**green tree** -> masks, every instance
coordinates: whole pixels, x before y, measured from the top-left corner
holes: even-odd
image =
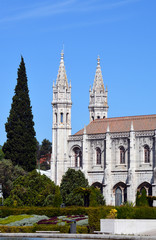
[[[52,144],[49,140],[45,139],[42,141],[42,142],[40,150],[40,157],[43,155],[47,154],[52,152]]]
[[[136,206],[149,206],[148,199],[146,195],[146,190],[143,188],[139,194],[139,191],[137,191],[136,200]]]
[[[10,195],[10,193],[13,188],[13,183],[19,176],[23,176],[27,174],[25,170],[22,169],[22,167],[16,165],[15,167],[10,160],[9,160],[4,159],[0,161],[0,183],[2,183],[3,191],[3,197],[6,198]]]
[[[0,160],[4,159],[4,154],[1,148],[0,149]]]
[[[105,201],[103,195],[101,193],[100,189],[96,188],[94,186],[90,187],[91,189],[90,200],[89,198],[90,202],[89,206],[95,207],[96,206],[105,205]]]
[[[14,94],[11,107],[10,114],[5,125],[5,127],[7,134],[7,140],[3,147],[3,151],[6,159],[11,159],[14,165],[19,165],[23,167],[27,171],[32,171],[36,166],[36,158],[37,142],[35,136],[34,124],[33,120],[32,109],[30,103],[29,92],[27,82],[27,78],[24,60],[21,56],[21,62],[18,71],[17,84],[15,88],[15,96]]]
[[[87,180],[82,172],[82,171],[79,170],[77,171],[73,169],[68,169],[64,176],[62,177],[61,186],[60,184],[60,189],[63,201],[63,204],[64,202],[66,206],[76,205],[79,206],[84,206],[84,196],[80,193],[76,193],[75,190],[76,189],[79,187],[83,187],[85,188],[89,186],[88,184],[88,180]]]
[[[55,185],[49,178],[44,175],[39,174],[36,170],[31,171],[33,172],[29,172],[27,176],[23,176],[18,178],[14,181],[13,188],[9,197],[4,201],[4,205],[11,206],[9,205],[14,205],[16,202],[16,206],[45,206],[50,205],[54,206],[56,204],[55,199],[55,195],[57,195],[57,199],[59,199],[58,203],[60,206],[61,202],[61,196],[59,193],[58,186]]]

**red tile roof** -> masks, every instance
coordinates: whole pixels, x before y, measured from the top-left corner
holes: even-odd
[[[131,127],[131,123],[133,123],[134,132],[135,131],[140,131],[155,130],[156,128],[156,114],[154,115],[135,116],[123,117],[107,118],[101,119],[97,119],[93,121],[88,125],[86,127],[86,133],[89,134],[99,134],[106,133],[107,131],[107,130],[108,125],[109,127],[110,132],[126,132],[130,131]],[[75,135],[82,135],[84,130],[85,129],[81,129],[81,130],[74,134]]]

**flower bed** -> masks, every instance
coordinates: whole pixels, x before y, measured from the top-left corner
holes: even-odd
[[[39,223],[36,224],[51,224],[61,226],[68,224],[69,224],[74,221],[76,221],[76,224],[79,226],[84,226],[88,225],[88,216],[82,215],[72,215],[68,216],[65,216],[53,217],[49,219],[43,219],[37,222]]]

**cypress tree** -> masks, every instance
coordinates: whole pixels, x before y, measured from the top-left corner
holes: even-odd
[[[10,114],[5,125],[7,136],[7,141],[4,143],[3,150],[6,159],[11,159],[14,165],[19,165],[23,167],[27,171],[32,171],[36,166],[36,158],[37,142],[35,136],[36,134],[34,129],[34,125],[31,105],[30,103],[29,92],[28,88],[26,71],[23,57],[21,57],[21,62],[18,69],[17,84],[15,88],[15,94],[13,97]]]

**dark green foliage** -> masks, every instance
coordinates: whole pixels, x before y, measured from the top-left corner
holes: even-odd
[[[36,140],[35,135],[33,118],[32,111],[30,104],[29,92],[27,82],[27,78],[24,60],[21,56],[21,62],[18,71],[17,84],[15,88],[15,96],[14,94],[11,107],[10,114],[5,125],[5,127],[7,134],[7,140],[3,147],[3,151],[6,159],[11,159],[14,165],[19,165],[23,167],[27,171],[32,171],[36,166]]]
[[[103,195],[101,193],[100,189],[96,188],[92,186],[91,189],[90,199],[90,203],[89,206],[94,207],[98,206],[102,206],[105,205],[105,201]]]
[[[19,176],[23,176],[27,174],[25,170],[22,169],[22,167],[15,165],[17,166],[13,166],[13,165],[11,161],[12,160],[8,160],[4,159],[0,161],[0,183],[2,183],[3,191],[3,197],[6,198],[10,195],[10,192],[13,188],[13,181],[19,177]]]
[[[40,150],[40,157],[43,155],[47,154],[52,152],[52,144],[49,140],[45,139],[42,141],[42,142]]]
[[[87,207],[91,206],[92,207],[100,206],[105,205],[105,203],[103,195],[101,193],[100,189],[96,188],[93,186],[85,188],[83,187],[79,187],[75,189],[74,188],[74,193],[76,194],[80,193],[83,196],[84,200],[84,206]]]
[[[55,201],[55,194],[57,194],[58,203],[60,204],[61,202],[61,197],[59,198],[59,191],[55,184],[49,178],[44,175],[41,175],[34,170],[35,171],[30,172],[27,176],[24,176],[20,177],[14,181],[13,191],[12,189],[10,196],[5,200],[4,205],[13,206],[41,206],[48,204],[47,200],[46,200],[49,195],[53,195]],[[52,204],[54,207],[54,202]]]
[[[32,214],[39,215],[45,215],[49,217],[60,216],[77,215],[87,215],[88,209],[89,208],[79,207],[67,207],[63,208],[49,207],[29,207],[31,206],[23,207],[7,207],[5,206],[1,207],[0,205],[0,218],[9,216],[10,215],[19,215],[23,214],[34,215]]]
[[[0,226],[0,231],[3,233],[35,233],[37,231],[60,231],[60,233],[69,233],[70,227],[69,225],[62,226],[50,225],[39,225],[35,224],[34,226],[27,226],[17,227],[5,226]],[[88,233],[88,228],[83,226],[77,226],[76,231],[78,233]]]
[[[107,206],[109,207],[89,207],[88,210],[89,225],[90,233],[93,233],[95,231],[100,231],[100,219],[105,219],[106,217],[109,213],[112,208],[113,207]]]
[[[121,206],[119,207],[115,207],[117,211],[117,218],[120,219],[133,219],[135,214],[135,208],[130,206]]]
[[[0,160],[4,159],[4,154],[1,148],[0,149]]]
[[[81,193],[75,193],[74,190],[75,189],[79,187],[84,187],[84,188],[88,187],[88,181],[85,177],[84,175],[80,170],[76,171],[73,169],[68,169],[68,170],[62,178],[61,184],[60,186],[61,196],[62,194],[63,204],[64,202],[66,206],[70,206],[75,205],[80,206],[84,206],[84,198]]]
[[[140,194],[137,190],[136,201],[136,206],[149,206],[148,200],[146,194],[146,190],[143,188]]]

